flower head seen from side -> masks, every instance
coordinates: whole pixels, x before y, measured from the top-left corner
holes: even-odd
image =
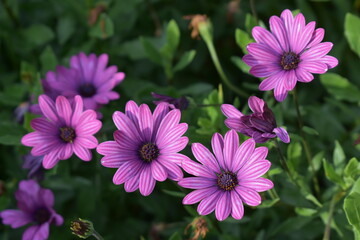
[[[249,115],[245,115],[242,113],[232,105],[228,104],[222,104],[221,109],[223,113],[227,118],[225,121],[225,125],[229,128],[237,131],[247,136],[251,137],[258,143],[263,143],[273,138],[278,137],[285,143],[290,143],[290,137],[285,129],[277,126],[274,114],[268,107],[265,101],[255,96],[251,96],[248,101],[248,104],[253,113]]]
[[[92,157],[90,149],[94,149],[98,144],[98,140],[92,135],[99,131],[102,125],[100,121],[96,119],[96,112],[92,110],[83,111],[83,102],[81,96],[75,96],[74,100],[72,104],[63,96],[56,97],[56,103],[46,95],[39,96],[39,105],[42,112],[43,116],[32,120],[31,125],[35,131],[27,134],[23,137],[21,141],[23,145],[33,147],[31,154],[35,156],[40,156],[44,155],[43,164],[44,168],[49,169],[55,166],[59,160],[64,160],[68,159],[75,153],[81,159],[85,161],[90,161]]]
[[[126,75],[122,72],[116,72],[118,71],[116,66],[107,66],[108,62],[108,54],[101,54],[98,58],[94,53],[87,56],[83,53],[71,57],[70,62],[70,67],[69,69],[62,66],[58,66],[55,72],[50,71],[46,74],[46,78],[42,80],[42,82],[45,94],[52,98],[54,101],[57,96],[62,95],[72,100],[76,95],[80,95],[84,101],[84,108],[96,110],[105,104],[109,103],[110,100],[115,100],[120,97],[118,93],[112,90],[115,86],[122,82]]]
[[[230,215],[235,219],[241,219],[244,214],[244,203],[250,206],[258,206],[261,202],[261,197],[258,192],[262,192],[271,189],[274,184],[269,180],[261,177],[269,170],[271,164],[266,158],[268,151],[267,147],[261,147],[255,148],[255,141],[252,139],[245,140],[239,147],[239,138],[235,130],[231,130],[226,133],[224,139],[219,133],[215,133],[212,138],[212,153],[204,146],[199,143],[192,144],[192,151],[195,157],[200,163],[197,163],[191,160],[184,160],[181,165],[185,171],[195,176],[185,178],[177,183],[184,188],[196,189],[184,197],[183,204],[194,204],[200,201],[197,210],[200,215],[207,215],[215,210],[215,216],[219,221],[223,221]]]
[[[175,98],[168,96],[160,94],[158,94],[154,92],[153,92],[151,93],[153,97],[159,99],[156,101],[154,101],[154,104],[167,103],[170,109],[176,109],[183,110],[187,109],[189,105],[189,102],[184,95],[179,98]]]
[[[176,109],[169,111],[168,105],[164,103],[159,103],[152,114],[147,104],[138,105],[133,101],[129,101],[126,105],[125,114],[118,111],[113,114],[113,120],[118,130],[114,132],[114,141],[102,142],[97,148],[97,152],[105,156],[100,160],[103,166],[111,168],[118,168],[113,178],[113,183],[117,185],[124,184],[124,188],[126,192],[133,192],[139,188],[141,194],[144,196],[151,194],[155,186],[156,181],[164,181],[168,178],[175,181],[179,181],[183,176],[183,172],[179,166],[184,159],[188,159],[187,156],[177,153],[185,148],[188,142],[188,138],[183,136],[189,126],[185,123],[179,123],[181,116],[180,110]]]
[[[248,54],[243,57],[245,63],[251,66],[250,73],[256,77],[265,78],[261,83],[259,87],[260,91],[266,91],[274,89],[274,95],[277,101],[284,101],[289,91],[293,90],[297,81],[306,83],[312,81],[314,77],[313,74],[323,74],[329,69],[333,68],[338,65],[338,60],[334,57],[327,55],[334,45],[330,42],[321,42],[324,37],[324,28],[319,28],[315,29],[315,21],[306,24],[303,14],[298,13],[294,18],[290,10],[284,10],[280,17],[272,16],[269,21],[270,27],[270,31],[258,26],[253,28],[252,33],[256,43],[251,43],[247,46]]]
[[[23,157],[23,163],[22,168],[25,169],[29,169],[27,177],[30,179],[35,179],[39,181],[44,179],[44,169],[42,166],[42,164],[44,156],[34,156],[30,153]]]
[[[34,240],[32,239],[44,240],[48,239],[50,226],[52,224],[59,226],[63,224],[63,218],[58,214],[57,214],[53,208],[54,204],[54,196],[51,190],[41,188],[35,180],[24,180],[19,183],[19,189],[16,191],[15,196],[19,210],[3,210],[0,214],[0,218],[2,218],[3,224],[9,225],[13,228],[18,228],[31,223],[32,225],[26,229],[22,237],[23,240]]]

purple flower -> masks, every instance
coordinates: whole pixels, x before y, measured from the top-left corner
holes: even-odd
[[[16,191],[15,196],[19,210],[5,210],[0,212],[0,216],[3,220],[3,224],[9,225],[13,228],[18,228],[30,223],[34,223],[24,233],[22,237],[23,240],[48,240],[50,224],[54,224],[57,226],[63,225],[63,218],[58,214],[57,214],[53,208],[54,202],[54,196],[51,190],[42,188],[33,180],[24,180],[19,183],[19,189]]]
[[[29,170],[28,174],[28,178],[33,178],[38,180],[42,180],[44,176],[44,169],[42,166],[42,164],[44,156],[33,156],[31,153],[26,155],[23,158],[24,162],[23,163],[22,168],[27,169]]]
[[[153,97],[158,99],[160,100],[154,101],[154,104],[158,105],[160,103],[167,103],[170,109],[176,109],[183,110],[187,109],[187,108],[189,104],[188,100],[183,96],[179,98],[173,98],[169,96],[158,94],[154,92],[151,93]]]
[[[39,104],[43,117],[31,120],[31,125],[35,132],[28,133],[21,140],[23,145],[33,147],[31,154],[35,156],[40,156],[44,155],[43,164],[44,168],[48,169],[54,167],[59,160],[64,160],[70,158],[75,153],[81,159],[85,161],[90,161],[92,157],[91,149],[96,148],[99,141],[92,135],[98,132],[102,125],[100,121],[96,119],[96,112],[92,110],[83,111],[83,102],[81,96],[75,96],[72,106],[65,97],[61,96],[57,97],[55,104],[52,99],[45,95],[39,96]]]
[[[259,87],[260,91],[266,91],[274,89],[274,93],[276,100],[281,102],[287,97],[288,91],[292,91],[298,81],[307,83],[313,80],[313,73],[320,74],[327,72],[327,70],[333,68],[338,64],[338,60],[334,57],[327,55],[334,45],[330,42],[322,42],[324,35],[324,29],[321,28],[315,29],[315,21],[311,22],[306,25],[304,16],[299,12],[294,18],[290,10],[283,10],[281,17],[273,16],[270,19],[270,32],[261,27],[253,27],[252,34],[257,43],[250,43],[247,48],[249,53],[243,57],[245,63],[251,66],[250,73],[257,77],[265,78],[261,83]]]
[[[277,126],[275,118],[273,113],[268,107],[266,103],[261,99],[252,95],[248,100],[248,104],[253,113],[249,115],[245,115],[242,113],[232,105],[228,104],[222,104],[221,109],[223,113],[227,118],[225,121],[225,125],[229,128],[237,131],[247,136],[251,137],[258,143],[263,143],[277,136],[282,141],[289,144],[290,140],[289,135],[285,129]]]
[[[179,123],[181,116],[180,110],[176,109],[169,111],[168,105],[164,103],[160,103],[155,109],[153,115],[147,104],[143,104],[139,106],[133,101],[129,101],[126,105],[125,114],[118,111],[113,114],[113,120],[118,130],[114,132],[114,137],[115,141],[109,141],[101,143],[97,148],[98,153],[104,155],[101,161],[103,166],[111,168],[118,168],[113,178],[114,184],[119,185],[124,183],[125,192],[133,192],[139,188],[141,194],[145,196],[150,195],[155,186],[156,181],[164,181],[168,178],[177,181],[183,178],[183,173],[179,166],[183,159],[189,159],[184,155],[177,153],[185,148],[188,142],[188,137],[181,136],[187,131],[188,125],[185,123]]]
[[[192,151],[195,157],[201,164],[195,162],[191,160],[184,160],[181,165],[185,171],[195,176],[182,179],[178,184],[185,188],[196,189],[183,198],[183,204],[194,204],[200,201],[197,210],[200,215],[207,215],[215,210],[216,217],[219,221],[223,221],[230,215],[236,219],[242,219],[244,212],[243,203],[252,206],[258,206],[261,202],[261,197],[258,192],[262,192],[273,188],[273,183],[269,180],[261,177],[269,170],[271,164],[266,158],[268,151],[267,147],[261,147],[255,148],[255,141],[252,139],[245,140],[239,147],[239,138],[237,134],[233,129],[226,133],[224,139],[219,133],[215,133],[212,138],[212,149],[215,156],[204,146],[199,143],[192,144]]]
[[[125,75],[123,72],[117,72],[117,67],[113,66],[107,67],[108,59],[108,54],[101,54],[98,58],[94,53],[87,56],[83,53],[71,57],[70,62],[70,69],[60,66],[57,67],[56,72],[49,71],[46,75],[46,78],[42,80],[42,82],[45,94],[55,100],[57,96],[62,95],[72,100],[76,95],[80,95],[83,99],[85,109],[91,109],[96,110],[111,100],[119,99],[119,94],[111,90],[124,79]]]

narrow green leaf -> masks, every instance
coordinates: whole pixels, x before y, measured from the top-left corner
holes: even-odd
[[[75,24],[74,19],[70,16],[65,16],[60,18],[56,29],[59,43],[62,45],[72,36],[75,31]]]
[[[307,126],[303,126],[302,130],[307,133],[307,134],[312,135],[318,136],[319,134],[316,130]]]
[[[182,192],[173,191],[164,189],[162,191],[167,194],[175,197],[184,198],[186,194]]]
[[[141,37],[140,40],[142,43],[145,50],[145,52],[148,58],[153,62],[159,65],[162,65],[162,57],[160,53],[150,41],[145,38]]]
[[[269,208],[276,204],[276,203],[280,201],[280,198],[275,198],[277,199],[266,200],[261,203],[257,208]]]
[[[342,147],[338,141],[336,139],[335,144],[335,148],[333,154],[333,159],[335,171],[340,174],[343,168],[343,167],[345,160],[345,154]]]
[[[325,174],[328,179],[329,180],[337,184],[343,188],[344,189],[346,188],[343,180],[340,175],[337,174],[334,169],[332,165],[329,164],[326,160],[327,159],[323,159],[323,164],[325,172]]]
[[[244,31],[240,29],[236,29],[235,33],[235,37],[237,45],[241,48],[244,54],[247,54],[247,50],[246,48],[249,43],[254,42],[254,41],[247,32]]]
[[[166,42],[162,49],[161,48],[161,53],[169,60],[171,60],[179,44],[180,38],[180,31],[178,26],[175,20],[171,20],[168,24],[167,26],[166,35]]]
[[[247,13],[245,19],[245,25],[247,33],[250,34],[252,33],[252,29],[256,26],[258,25],[258,24],[255,17],[249,13]]]
[[[317,212],[317,210],[316,209],[308,208],[304,208],[296,207],[295,210],[296,213],[301,216],[312,216],[316,214]]]
[[[56,67],[58,63],[57,64],[57,59],[55,55],[51,46],[47,46],[40,56],[40,60],[42,68],[42,72],[44,75],[47,71],[51,70],[55,70]]]
[[[241,58],[236,56],[232,56],[231,59],[232,62],[244,73],[249,74],[250,69],[251,67],[246,64]]]
[[[196,54],[196,52],[195,50],[192,50],[185,52],[180,59],[173,69],[174,73],[175,72],[179,71],[183,69],[192,62]]]
[[[351,14],[352,13],[347,13],[345,17],[345,35],[347,40],[349,44],[351,49],[360,56],[360,27],[359,29],[360,23],[360,18],[355,15]]]
[[[355,85],[351,83],[345,78],[337,74],[333,73],[327,73],[320,76],[321,83],[322,83],[329,93],[333,95],[336,99],[340,100],[344,100],[352,102],[360,102],[360,91]]]

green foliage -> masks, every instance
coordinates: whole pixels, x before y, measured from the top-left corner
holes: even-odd
[[[235,34],[235,39],[237,44],[242,50],[244,54],[247,54],[247,48],[246,48],[248,44],[254,42],[254,41],[250,36],[249,34],[244,31],[240,29],[236,29]]]
[[[112,20],[107,14],[103,13],[99,16],[99,17],[95,25],[90,29],[89,34],[92,38],[93,37],[101,39],[106,39],[112,37],[114,33],[114,24]]]
[[[340,76],[340,75],[333,73],[327,73],[320,76],[320,79],[322,83],[329,92],[329,93],[333,95],[336,99],[349,101],[352,102],[360,102],[360,91],[357,86],[351,83],[345,78]]]
[[[359,27],[360,23],[360,18],[357,16],[350,13],[347,13],[345,19],[345,35],[349,44],[351,49],[359,56],[360,56],[360,31]]]

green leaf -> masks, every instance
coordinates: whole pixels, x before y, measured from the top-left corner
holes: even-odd
[[[195,50],[192,50],[185,52],[180,59],[173,69],[174,73],[175,72],[179,71],[183,69],[192,62],[196,54],[196,52]]]
[[[170,240],[182,240],[182,239],[179,233],[178,232],[174,232],[176,233],[173,233],[169,239]]]
[[[40,61],[42,66],[42,70],[43,74],[50,70],[55,70],[56,67],[58,63],[57,64],[57,59],[51,47],[52,46],[47,46],[40,56]]]
[[[248,33],[240,29],[236,29],[235,33],[235,37],[237,45],[241,48],[244,54],[246,54],[248,53],[246,48],[249,43],[254,42],[254,40],[250,37]]]
[[[333,159],[335,170],[336,172],[340,174],[343,168],[343,167],[345,160],[345,154],[342,147],[338,141],[336,139],[335,144],[335,148],[333,154]]]
[[[316,130],[307,126],[303,126],[302,130],[307,133],[307,134],[312,135],[318,136],[319,134]]]
[[[327,73],[320,76],[320,79],[322,83],[330,94],[332,94],[336,99],[340,100],[344,100],[352,102],[360,102],[360,90],[346,79],[339,75],[334,73]]]
[[[56,29],[59,43],[62,45],[72,36],[75,30],[75,23],[72,17],[70,16],[65,16],[61,18],[60,18]]]
[[[359,29],[360,23],[360,18],[355,15],[351,14],[352,13],[347,13],[345,19],[345,35],[347,40],[349,44],[351,49],[360,56],[360,27]]]
[[[156,47],[155,49],[155,47],[150,41],[145,38],[141,37],[140,40],[142,43],[145,50],[145,52],[148,58],[153,62],[159,65],[162,65],[162,57],[160,53]]]
[[[246,64],[241,58],[236,56],[232,56],[231,59],[232,62],[243,72],[247,74],[249,74],[250,69],[251,67]]]
[[[350,224],[358,231],[360,231],[360,193],[358,192],[352,192],[345,198],[343,207],[346,214],[346,216]]]
[[[162,49],[161,48],[161,53],[169,60],[171,60],[179,44],[180,36],[180,31],[176,22],[174,21],[176,20],[172,20],[168,23],[166,33],[166,42]]]
[[[109,16],[107,14],[103,13],[99,16],[99,17],[96,24],[90,28],[89,35],[92,37],[103,39],[106,39],[110,37],[114,34],[114,26],[113,22]]]
[[[269,208],[276,204],[276,203],[280,201],[280,198],[275,198],[277,199],[272,199],[263,201],[257,208]]]
[[[316,209],[308,208],[304,208],[296,207],[295,210],[296,213],[301,216],[312,216],[316,214],[317,212],[317,210]]]
[[[23,35],[24,33],[24,40],[26,40],[31,44],[34,46],[39,46],[44,44],[50,41],[54,38],[54,34],[52,30],[48,26],[41,24],[36,24],[32,25],[28,28],[24,30]]]
[[[346,188],[343,180],[340,175],[337,174],[334,169],[332,165],[329,164],[326,160],[327,159],[323,159],[323,164],[325,172],[325,174],[328,179],[329,180],[337,184],[343,188],[344,189]]]
[[[173,191],[164,189],[162,191],[167,194],[175,197],[184,198],[186,194],[182,192]]]
[[[350,178],[354,180],[356,180],[357,175],[359,175],[360,173],[360,166],[358,160],[355,158],[351,158],[353,159],[350,159],[346,166],[344,170],[344,177],[346,177]]]
[[[258,24],[255,17],[253,16],[249,13],[247,13],[245,18],[245,22],[246,32],[247,30],[248,34],[251,34],[252,33],[252,29],[256,26],[258,25]]]

